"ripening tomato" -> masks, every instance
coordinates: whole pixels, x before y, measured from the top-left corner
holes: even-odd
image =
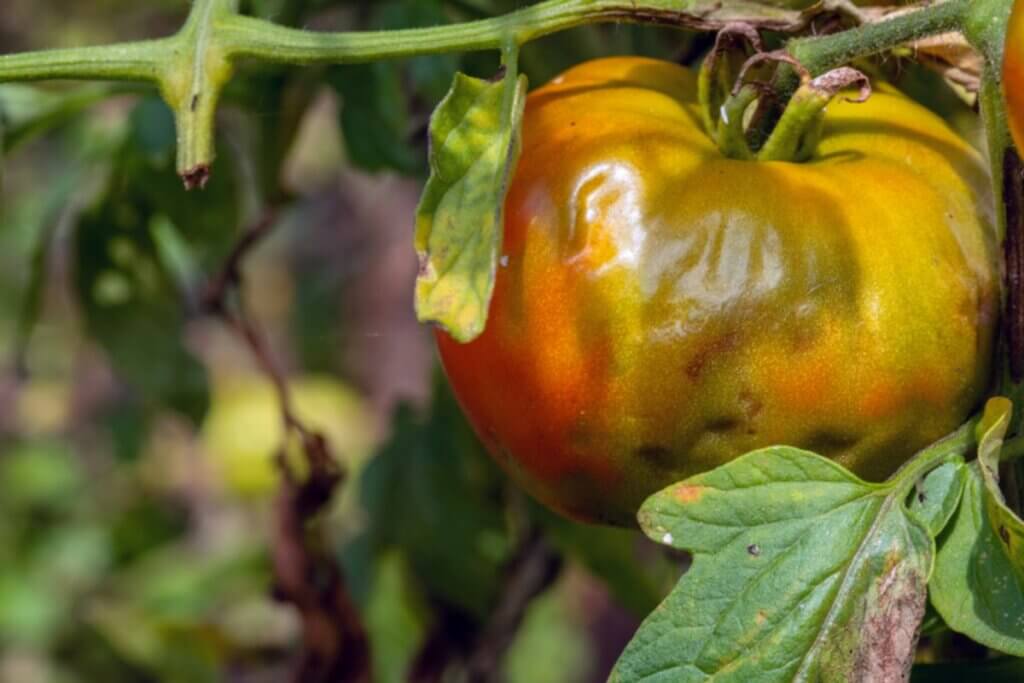
[[[986,389],[997,302],[991,198],[982,159],[938,117],[884,85],[864,105],[837,100],[828,108],[822,141],[807,163],[737,161],[724,157],[701,129],[694,73],[672,64],[637,57],[593,61],[572,69],[528,97],[522,155],[507,196],[503,251],[487,328],[481,337],[463,346],[440,331],[436,338],[448,377],[471,422],[498,461],[539,500],[577,519],[630,524],[642,499],[656,490],[766,445],[786,444],[819,451],[871,480],[885,478],[914,452],[958,427]]]
[[[1016,0],[1010,20],[1004,56],[1003,75],[1003,85],[1008,108],[1010,127],[1019,150],[1024,150],[1024,0]]]

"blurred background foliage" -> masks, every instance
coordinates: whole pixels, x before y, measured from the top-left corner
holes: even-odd
[[[230,85],[219,124],[220,147],[212,181],[203,193],[185,193],[173,170],[174,132],[169,113],[152,92],[111,85],[0,85],[4,153],[0,253],[0,683],[285,681],[302,635],[296,611],[274,598],[271,547],[277,471],[272,458],[283,436],[274,391],[246,348],[219,320],[203,315],[202,294],[245,228],[273,211],[275,231],[246,261],[243,300],[289,378],[298,415],[325,434],[349,475],[321,523],[369,634],[376,681],[459,680],[483,640],[505,628],[489,676],[514,682],[567,683],[602,680],[640,620],[666,593],[685,563],[649,545],[635,532],[579,526],[544,512],[509,485],[483,453],[436,370],[430,333],[415,322],[411,305],[416,262],[411,243],[413,213],[426,170],[426,126],[457,69],[486,78],[498,68],[496,54],[474,54],[331,68],[246,70]],[[0,8],[0,53],[150,37],[172,32],[188,10],[183,0],[5,0]],[[315,29],[401,28],[491,16],[525,4],[516,0],[248,0],[250,13]],[[652,28],[605,26],[570,31],[526,46],[521,62],[533,85],[586,58],[612,54],[647,54],[692,63],[709,47],[709,37]],[[912,66],[880,65],[949,119],[970,130],[976,118],[938,77]],[[504,616],[521,549],[543,547],[549,574],[519,620]]]

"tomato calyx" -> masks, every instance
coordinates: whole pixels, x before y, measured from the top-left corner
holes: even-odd
[[[720,32],[700,71],[698,93],[705,130],[725,157],[744,160],[805,162],[812,157],[820,139],[824,111],[829,102],[841,92],[859,85],[859,96],[848,101],[863,102],[871,95],[871,86],[868,77],[858,70],[844,66],[814,77],[809,70],[785,50],[764,51],[759,33],[753,25],[736,23],[727,25]],[[769,79],[771,65],[781,64],[790,66],[800,78],[800,86],[787,103],[781,117],[760,147],[755,149],[751,141],[752,123],[764,115],[764,104],[778,97]],[[754,52],[747,57],[744,52],[730,52],[729,48],[744,44]],[[746,56],[739,62],[738,55]]]

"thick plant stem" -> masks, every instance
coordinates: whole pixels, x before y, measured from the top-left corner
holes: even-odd
[[[875,55],[915,40],[960,29],[972,7],[973,0],[944,0],[934,5],[901,15],[894,18],[868,24],[835,34],[796,39],[787,44],[786,51],[814,77],[850,63],[856,59]],[[793,95],[799,84],[799,77],[793,68],[783,64],[773,80],[773,90],[777,93],[779,102],[784,103]],[[782,115],[782,105],[766,109],[751,137],[755,148],[760,148]]]
[[[166,63],[174,42],[172,38],[102,46],[42,51],[0,56],[0,82],[33,81],[47,79],[95,80],[155,82],[159,75],[161,65]]]
[[[556,32],[588,24],[614,22],[660,23],[681,28],[709,28],[694,16],[686,13],[688,2],[676,0],[548,0],[503,16],[453,25],[388,31],[344,33],[316,33],[274,25],[254,18],[233,16],[219,27],[226,46],[233,56],[255,58],[265,61],[297,64],[365,62],[379,59],[409,57],[428,54],[502,49],[510,39],[520,45]],[[786,24],[785,15],[780,12],[778,22],[780,27]]]
[[[237,61],[290,64],[349,63],[449,52],[504,49],[509,45],[519,46],[548,34],[586,24],[609,22],[637,22],[707,30],[725,26],[726,19],[708,19],[707,8],[688,0],[547,0],[499,17],[451,25],[383,32],[315,33],[238,15],[238,0],[195,0],[186,24],[176,36],[146,42],[0,56],[0,83],[17,80],[70,79],[143,81],[156,84],[175,115],[178,129],[179,157],[178,168],[188,186],[201,186],[205,181],[214,152],[213,129],[218,99]],[[791,52],[815,73],[910,40],[958,27],[971,0],[947,0],[942,3],[844,33],[792,41]],[[794,29],[801,25],[799,14],[765,5],[758,10],[757,24],[763,28]]]
[[[900,15],[894,18],[869,24],[831,35],[804,38],[791,41],[786,50],[814,76],[848,64],[855,59],[877,54],[915,40],[958,29],[962,23],[972,0],[945,0],[930,7]]]
[[[214,131],[217,106],[221,91],[232,75],[232,67],[226,54],[220,45],[216,29],[216,21],[237,13],[237,0],[196,0],[188,19],[175,40],[172,59],[162,72],[159,82],[161,93],[174,113],[177,131],[178,157],[177,168],[187,188],[203,187],[209,176],[209,169],[215,154]]]

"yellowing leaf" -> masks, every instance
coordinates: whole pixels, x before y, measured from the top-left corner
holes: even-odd
[[[520,146],[519,131],[525,101],[526,79],[506,77],[502,82],[494,83],[457,74],[452,89],[435,112],[430,125],[431,173],[417,213],[415,244],[421,264],[416,287],[416,309],[419,320],[440,323],[457,341],[468,342],[478,336],[485,327],[501,244],[505,197],[508,181],[517,161]]]

